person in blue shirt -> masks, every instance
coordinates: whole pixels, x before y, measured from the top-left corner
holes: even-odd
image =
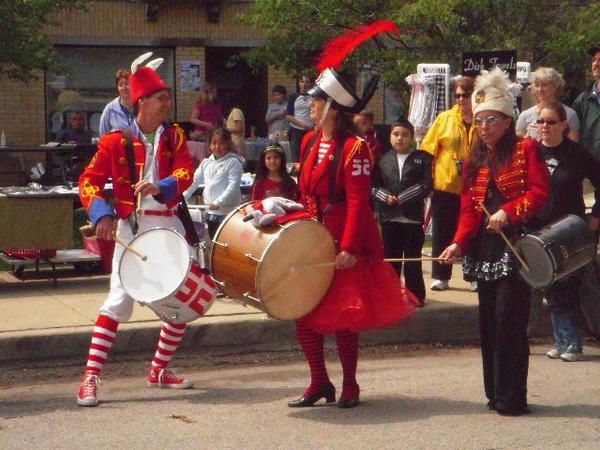
[[[99,134],[101,136],[112,130],[131,127],[135,127],[133,104],[131,98],[129,87],[129,81],[130,71],[125,69],[120,69],[116,72],[115,83],[119,96],[106,105],[101,116],[99,128]]]

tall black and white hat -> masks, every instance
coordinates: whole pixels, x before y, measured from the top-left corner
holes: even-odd
[[[343,35],[327,43],[321,55],[317,68],[320,73],[312,89],[308,93],[313,96],[328,99],[335,108],[344,111],[355,113],[363,109],[375,93],[379,79],[379,75],[373,75],[364,88],[362,97],[358,97],[352,84],[338,71],[344,60],[352,50],[365,41],[383,32],[394,33],[401,32],[393,22],[385,21],[377,21],[371,24],[362,26],[356,30],[351,30]]]

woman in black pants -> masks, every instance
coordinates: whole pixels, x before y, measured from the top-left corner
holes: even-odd
[[[488,399],[488,407],[504,415],[520,415],[529,412],[527,401],[527,380],[529,353],[527,331],[530,303],[530,288],[519,276],[517,262],[499,233],[512,236],[517,228],[530,222],[543,207],[549,194],[549,177],[547,168],[539,155],[539,143],[529,139],[519,140],[515,133],[514,119],[512,115],[513,97],[509,90],[508,77],[497,68],[490,72],[485,71],[477,78],[473,100],[473,109],[478,136],[466,166],[458,228],[451,245],[446,248],[439,257],[447,264],[462,256],[464,274],[478,281],[480,327],[485,393]]]

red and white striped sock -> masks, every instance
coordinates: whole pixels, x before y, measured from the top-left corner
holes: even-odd
[[[90,372],[96,375],[99,375],[110,351],[119,323],[106,315],[100,314],[95,325],[92,335],[91,343],[86,368],[86,372]]]
[[[162,369],[167,368],[184,335],[186,327],[186,324],[176,324],[163,322],[163,325],[160,334],[159,340],[154,357],[152,361],[152,370],[157,374]]]

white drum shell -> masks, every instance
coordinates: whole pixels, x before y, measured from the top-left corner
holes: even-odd
[[[216,293],[216,288],[211,278],[202,272],[193,257],[193,251],[180,233],[170,229],[156,228],[141,233],[134,238],[129,245],[145,256],[146,260],[130,251],[125,251],[119,265],[119,274],[123,285],[128,295],[141,304],[149,307],[163,320],[175,323],[187,323],[201,316],[212,306]]]

